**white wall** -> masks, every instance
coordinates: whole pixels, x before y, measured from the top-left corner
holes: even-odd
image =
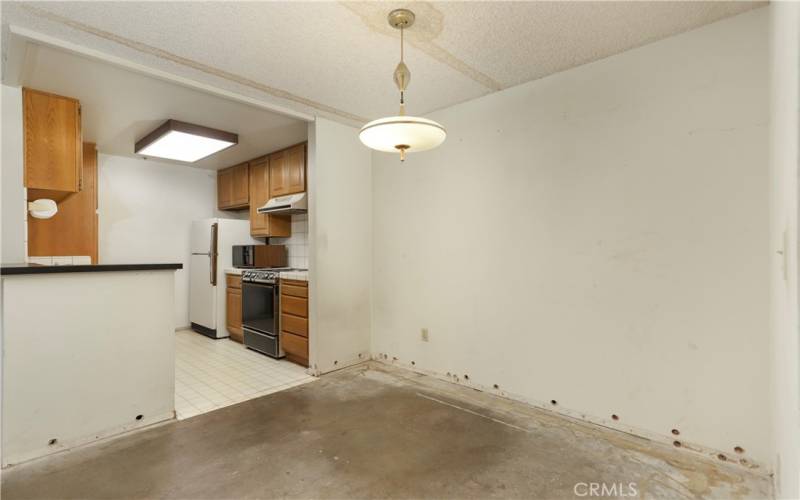
[[[771,219],[772,273],[772,364],[774,441],[777,469],[776,487],[779,498],[800,498],[800,378],[800,344],[798,340],[798,295],[797,291],[798,271],[797,263],[798,183],[798,139],[800,135],[798,112],[800,108],[800,69],[800,4],[793,2],[776,2],[771,5],[772,35],[772,89],[771,114],[772,161],[771,165],[772,193]]]
[[[432,114],[450,133],[442,148],[411,156],[403,165],[395,155],[373,154],[374,256],[373,353],[438,374],[469,375],[469,384],[491,388],[495,383],[507,395],[550,407],[549,400],[558,400],[556,410],[671,441],[670,429],[679,429],[681,440],[720,450],[735,460],[734,446],[744,447],[746,459],[771,466],[774,459],[770,413],[769,336],[768,9],[762,9]],[[422,327],[430,328],[430,342],[420,341]]]
[[[216,200],[216,172],[179,165],[100,154],[98,159],[99,229],[99,260],[102,264],[125,263],[183,263],[184,268],[175,272],[175,324],[177,328],[189,326],[188,308],[190,244],[190,229],[192,220],[214,217]]]
[[[3,297],[2,308],[2,464],[18,463],[174,417],[174,352],[173,293],[174,270],[163,270],[6,276],[1,279]]]
[[[2,85],[2,95],[0,129],[2,137],[2,160],[0,164],[2,192],[0,192],[2,217],[0,224],[2,228],[2,246],[0,252],[0,260],[7,263],[18,262],[24,262],[26,255],[25,237],[27,220],[26,203],[26,196],[23,184],[23,148],[22,125],[22,101],[21,88]]]
[[[368,359],[370,352],[371,318],[371,279],[372,237],[370,152],[359,143],[357,129],[319,118],[309,125],[308,167],[309,219],[309,234],[310,350],[311,369],[317,373],[324,373]]]

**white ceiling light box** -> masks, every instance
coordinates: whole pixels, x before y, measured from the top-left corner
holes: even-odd
[[[135,144],[135,153],[144,156],[161,158],[186,162],[195,162],[237,144],[239,139],[237,134],[170,119]]]
[[[438,146],[446,139],[446,132],[443,126],[434,121],[419,117],[405,115],[404,93],[410,81],[410,71],[404,62],[403,39],[404,30],[414,24],[415,17],[414,13],[405,9],[398,9],[389,13],[388,18],[389,24],[393,27],[400,30],[401,38],[401,60],[394,72],[394,80],[400,92],[400,108],[398,116],[394,116],[377,119],[366,124],[360,130],[359,137],[362,143],[372,149],[385,152],[399,152],[401,161],[405,161],[406,152],[415,152],[428,150]]]

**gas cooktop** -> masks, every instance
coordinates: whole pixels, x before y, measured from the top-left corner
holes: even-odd
[[[262,283],[274,283],[280,272],[299,271],[307,271],[307,269],[294,268],[288,267],[282,267],[280,268],[262,268],[246,269],[242,271],[242,281]]]

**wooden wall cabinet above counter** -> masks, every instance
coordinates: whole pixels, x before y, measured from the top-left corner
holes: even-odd
[[[270,185],[269,198],[280,196],[304,192],[306,188],[305,177],[306,179],[306,143],[303,143],[269,155],[270,161]]]
[[[250,191],[249,182],[249,165],[247,162],[218,171],[217,181],[218,208],[221,210],[231,210],[247,208],[249,204],[249,195]]]
[[[254,159],[248,162],[218,171],[217,178],[218,206],[219,210],[240,210],[248,208],[252,237],[291,237],[291,217],[287,215],[269,215],[259,214],[256,210],[273,197],[304,192],[306,188],[306,171],[307,143],[303,143]]]
[[[82,134],[80,102],[76,99],[25,88],[23,88],[24,184],[26,188],[69,193],[80,192],[82,180]]]
[[[256,211],[270,199],[270,157],[266,156],[250,162],[250,228],[251,235],[257,237],[291,237],[291,220],[290,216],[260,214]]]

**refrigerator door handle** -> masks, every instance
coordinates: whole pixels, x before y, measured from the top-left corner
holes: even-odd
[[[211,260],[210,271],[210,282],[212,286],[217,286],[217,245],[218,227],[218,223],[213,223],[211,229],[210,256]]]

